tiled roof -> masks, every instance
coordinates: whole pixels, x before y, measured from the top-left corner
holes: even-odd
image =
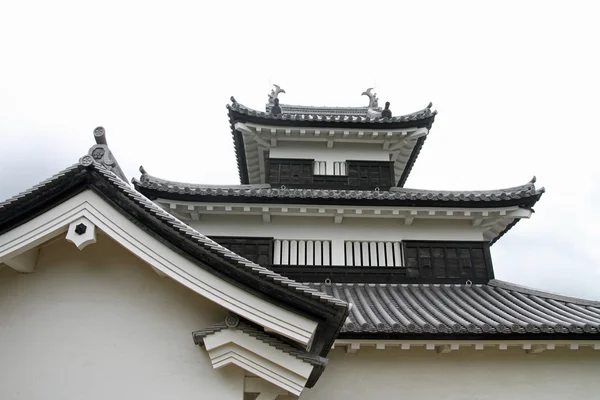
[[[191,199],[199,199],[203,197],[213,197],[226,198],[246,200],[250,198],[271,199],[288,202],[296,200],[355,200],[359,201],[370,200],[376,200],[389,203],[434,203],[439,206],[452,205],[475,207],[497,206],[497,203],[513,204],[532,206],[541,196],[545,192],[544,188],[536,189],[534,178],[526,184],[520,186],[504,189],[481,191],[438,191],[393,187],[388,191],[313,189],[274,188],[269,185],[233,185],[229,186],[192,184],[165,180],[143,173],[140,179],[132,181],[137,189],[143,192],[154,191],[167,198],[171,195],[182,195]]]
[[[571,298],[533,290],[501,281],[492,280],[486,285],[406,285],[384,284],[379,285],[359,284],[310,284],[313,288],[323,291],[354,305],[341,331],[342,334],[371,334],[388,335],[392,333],[408,334],[497,335],[546,334],[556,335],[557,339],[567,334],[578,335],[583,339],[592,335],[598,336],[600,331],[600,302]]]
[[[252,109],[239,103],[232,97],[232,104],[226,107],[231,111],[243,115],[260,118],[268,120],[283,121],[309,121],[317,124],[328,123],[370,123],[381,124],[383,128],[387,124],[408,123],[416,121],[429,120],[433,120],[438,111],[432,111],[432,102],[425,108],[416,112],[400,116],[395,116],[391,118],[384,118],[378,117],[374,118],[370,118],[366,115],[340,115],[340,113],[333,113],[330,115],[324,115],[323,111],[324,107],[315,107],[315,113],[311,113],[311,107],[306,107],[306,113],[284,113],[277,115]]]
[[[325,358],[313,355],[303,350],[284,342],[278,338],[265,332],[259,328],[244,322],[239,322],[233,329],[240,330],[252,337],[264,343],[288,354],[302,361],[315,366],[323,366],[327,364],[327,360]],[[208,328],[196,331],[192,333],[195,344],[203,345],[203,339],[208,336],[229,328],[225,323],[219,323]]]
[[[172,231],[178,235],[182,235],[204,250],[232,263],[237,267],[247,271],[260,280],[270,282],[314,300],[339,308],[346,308],[348,304],[338,299],[320,292],[313,288],[298,283],[244,258],[206,237],[164,210],[140,193],[104,166],[94,161],[92,157],[84,156],[80,162],[62,171],[28,190],[0,203],[0,234],[3,230],[2,225],[8,224],[15,216],[14,210],[18,207],[21,209],[42,200],[46,200],[53,196],[58,187],[68,185],[75,181],[76,176],[90,170],[101,174],[105,182],[107,182],[152,216],[162,222]]]

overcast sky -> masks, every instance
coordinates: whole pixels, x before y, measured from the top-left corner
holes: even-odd
[[[76,162],[94,143],[92,132],[98,124],[106,128],[109,145],[128,177],[139,177],[139,164],[155,176],[188,182],[235,184],[239,180],[225,105],[233,94],[240,103],[262,110],[272,83],[277,83],[288,92],[280,96],[283,103],[315,105],[367,105],[367,98],[359,96],[365,88],[375,86],[381,102],[390,101],[394,115],[423,109],[431,100],[440,114],[405,186],[429,189],[488,189],[521,185],[537,175],[539,185],[547,188],[531,220],[522,221],[491,249],[498,279],[575,296],[600,299],[600,165],[598,158],[600,72],[598,8],[593,2],[496,2],[395,2],[286,2],[233,1],[213,2],[106,2],[18,1],[0,3],[0,198],[7,198]]]

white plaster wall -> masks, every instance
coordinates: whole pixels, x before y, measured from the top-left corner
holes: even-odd
[[[401,219],[383,218],[379,219],[365,218],[345,218],[341,224],[335,224],[332,217],[295,217],[273,216],[270,223],[263,222],[262,217],[258,216],[205,215],[198,221],[187,221],[191,226],[203,234],[210,236],[242,236],[273,237],[277,239],[297,239],[332,240],[332,264],[337,265],[344,265],[344,242],[348,240],[363,241],[439,240],[482,241],[483,237],[480,229],[473,227],[469,221],[451,220],[435,220],[417,219],[409,226],[403,224]]]
[[[576,399],[598,399],[600,391],[600,351],[587,348],[575,351],[562,348],[529,355],[520,350],[512,349],[502,351],[495,349],[454,351],[447,354],[440,354],[422,349],[406,351],[395,348],[380,350],[369,348],[360,350],[354,354],[346,354],[342,348],[331,351],[329,363],[324,373],[313,389],[305,389],[300,400],[342,399],[346,400],[383,399],[489,400],[504,399],[521,400]],[[287,396],[279,396],[278,400],[294,398]]]
[[[338,161],[354,160],[377,161],[390,161],[389,155],[389,151],[383,150],[383,146],[379,144],[335,143],[332,149],[327,147],[325,142],[291,142],[279,141],[278,146],[271,149],[269,156],[271,158],[296,158],[313,159],[316,161],[327,161],[327,174],[333,174],[333,162]]]
[[[224,320],[227,311],[167,278],[160,278],[150,267],[105,236],[100,235],[98,242],[80,251],[73,245],[61,239],[41,249],[35,273],[19,274],[7,267],[0,270],[0,399],[208,399],[241,400],[243,396],[243,370],[235,367],[213,370],[205,350],[194,345],[191,332]]]

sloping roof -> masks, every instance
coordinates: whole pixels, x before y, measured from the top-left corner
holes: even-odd
[[[297,109],[295,113],[284,113],[277,115],[252,109],[239,103],[232,97],[232,104],[227,106],[230,116],[246,116],[273,122],[277,120],[277,125],[286,125],[286,122],[293,122],[293,125],[302,126],[304,122],[309,124],[303,126],[332,126],[332,124],[341,124],[345,126],[356,124],[361,127],[382,128],[382,129],[393,128],[418,127],[430,127],[434,120],[438,111],[432,111],[432,103],[423,109],[409,114],[387,118],[383,118],[379,117],[371,118],[366,115],[356,114],[352,114],[342,115],[338,113],[334,113],[335,108],[331,108],[332,112],[329,116],[324,113],[325,108],[321,107],[315,107],[312,114],[312,107],[306,107],[306,113],[299,113],[304,110]]]
[[[87,189],[92,189],[112,204],[135,223],[179,252],[196,261],[198,266],[206,269],[213,274],[247,290],[260,297],[266,297],[271,301],[281,303],[321,317],[326,321],[324,327],[330,343],[322,343],[322,353],[327,353],[341,324],[347,313],[347,304],[343,301],[282,276],[242,257],[206,237],[168,213],[131,187],[114,173],[88,155],[83,157],[79,162],[24,192],[0,203],[0,234],[12,229],[70,197]]]
[[[353,307],[341,331],[341,337],[367,336],[372,337],[388,337],[395,336],[405,338],[412,336],[473,336],[488,337],[529,335],[536,337],[549,335],[558,340],[567,336],[583,339],[597,339],[600,335],[600,302],[572,298],[528,289],[505,282],[493,280],[485,285],[407,285],[383,284],[379,285],[359,284],[310,284],[313,288],[318,289],[351,303]]]
[[[266,344],[284,352],[302,361],[310,364],[314,366],[323,366],[327,364],[327,359],[311,354],[304,350],[300,349],[282,341],[281,339],[273,335],[267,333],[257,327],[245,322],[240,322],[233,328],[240,330],[249,335]],[[199,345],[203,345],[203,339],[208,336],[225,329],[231,329],[224,323],[219,323],[207,328],[192,332],[194,342]]]
[[[301,203],[320,204],[352,204],[359,205],[370,202],[384,206],[407,206],[499,207],[516,205],[530,207],[536,203],[544,192],[544,188],[536,189],[534,179],[524,185],[503,189],[479,191],[444,191],[412,189],[393,187],[388,191],[321,189],[291,189],[273,188],[270,184],[256,185],[205,185],[185,183],[160,179],[146,173],[142,168],[142,174],[139,180],[133,179],[132,181],[137,190],[150,196],[196,201]]]

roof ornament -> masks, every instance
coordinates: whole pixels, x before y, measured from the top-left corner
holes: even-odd
[[[271,92],[268,97],[268,103],[269,105],[273,105],[275,104],[275,100],[278,100],[278,95],[281,93],[286,93],[285,90],[280,88],[281,87],[273,83],[274,89],[271,90]]]
[[[382,118],[392,118],[392,113],[390,109],[389,110],[390,104],[390,102],[386,102],[385,104],[385,108],[386,109],[382,110],[381,115]]]
[[[279,105],[279,99],[275,97],[273,105],[271,106],[270,113],[273,115],[281,115],[282,113],[281,107]]]
[[[95,140],[97,144],[90,148],[87,155],[82,158],[91,157],[96,162],[103,165],[106,168],[114,173],[126,182],[128,181],[109,148],[107,142],[105,131],[103,127],[97,127],[93,133]]]
[[[377,95],[373,92],[371,91],[375,88],[369,88],[361,94],[364,96],[366,96],[365,95],[369,97],[369,102],[368,107],[369,109],[373,109],[378,108],[378,100]]]

